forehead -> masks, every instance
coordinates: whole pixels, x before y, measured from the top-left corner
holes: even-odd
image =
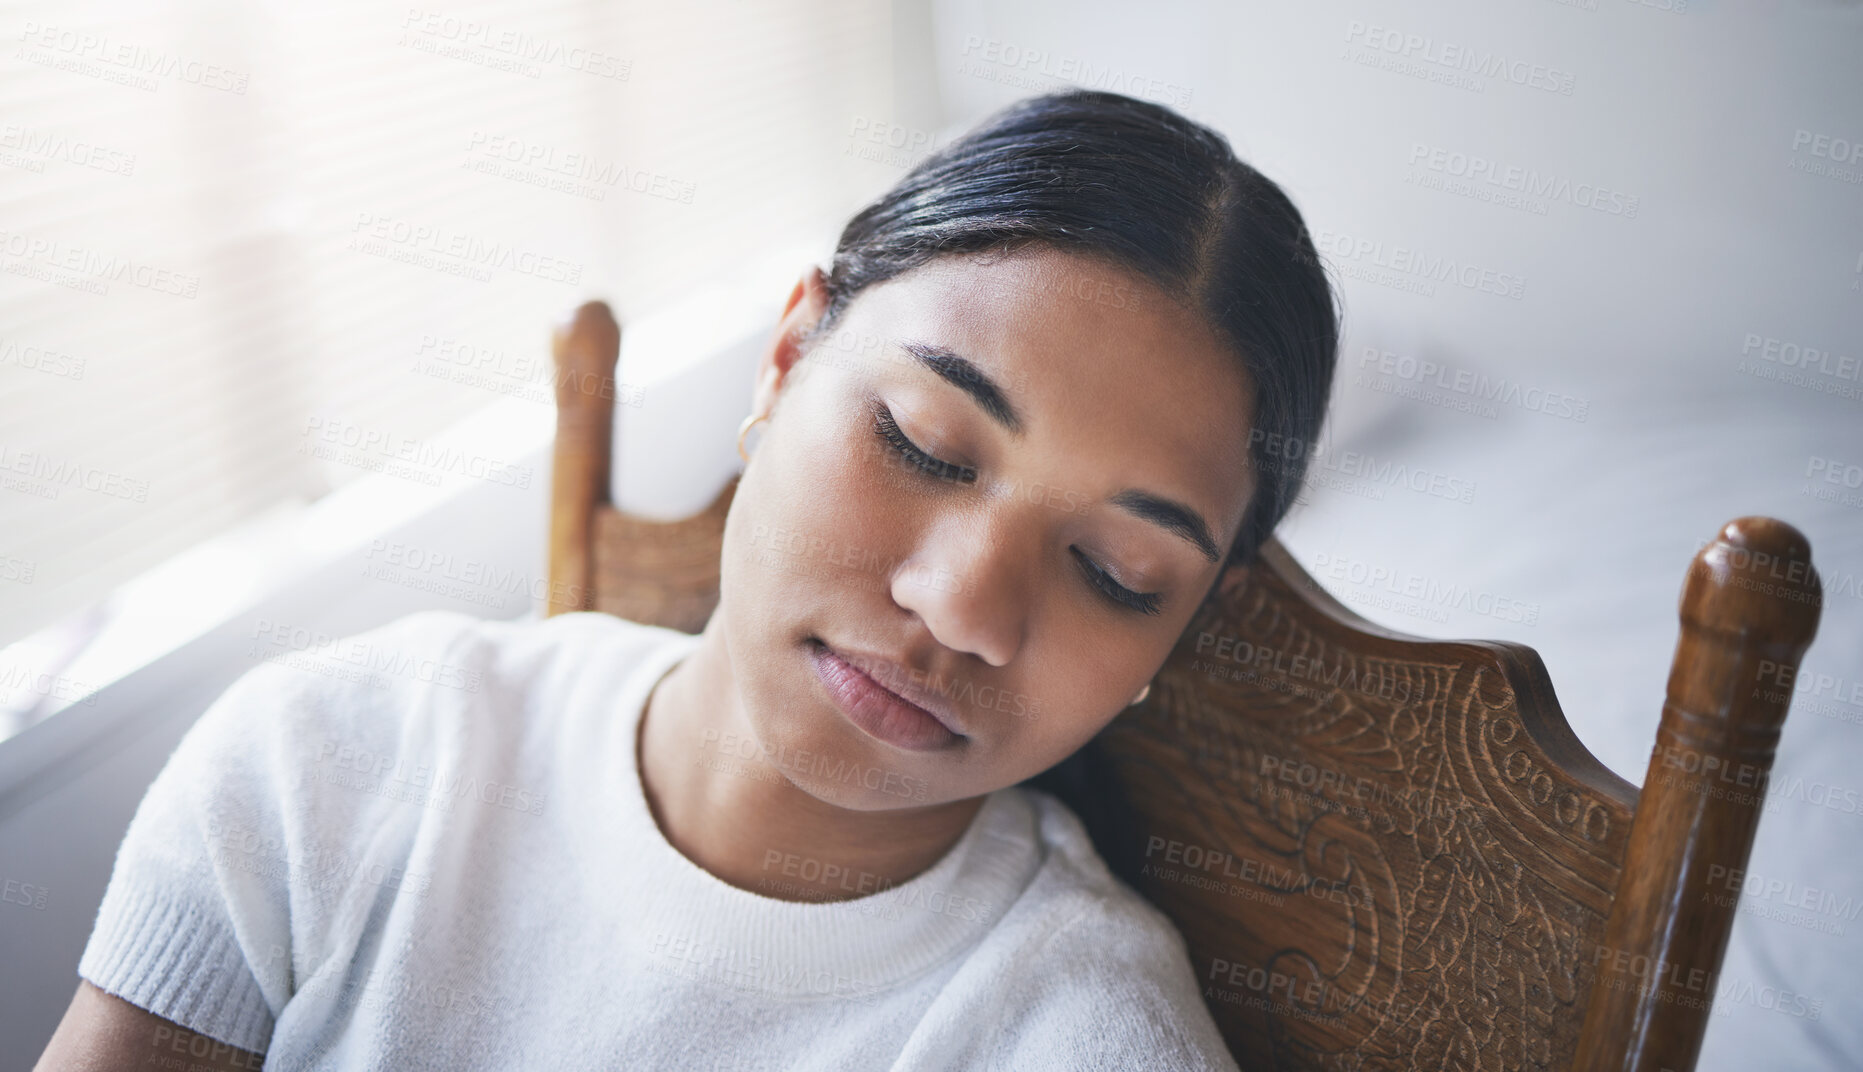
[[[1024,447],[1064,459],[1074,468],[1124,485],[1176,491],[1191,499],[1233,534],[1253,485],[1247,478],[1250,389],[1240,358],[1196,312],[1177,303],[1140,276],[1101,260],[1037,246],[1006,255],[945,257],[863,291],[847,310],[846,327],[876,336],[895,351],[906,340],[944,346],[965,357],[1001,385],[1027,426]]]

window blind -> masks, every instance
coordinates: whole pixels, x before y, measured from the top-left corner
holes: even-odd
[[[549,325],[583,299],[603,297],[626,319],[665,305],[747,252],[831,237],[849,212],[900,174],[850,151],[850,130],[905,125],[913,108],[895,95],[899,7],[845,0],[399,5],[348,3],[27,3],[0,7],[0,646],[93,606],[123,580],[243,520],[382,470],[415,482],[548,480],[506,459],[435,450],[434,433],[502,397],[552,405]]]

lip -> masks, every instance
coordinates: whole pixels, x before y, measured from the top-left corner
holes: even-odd
[[[861,730],[881,741],[909,751],[926,752],[948,749],[966,738],[948,710],[911,699],[878,681],[865,667],[872,667],[891,678],[898,664],[890,660],[853,652],[842,653],[817,640],[809,645],[816,672],[828,694],[845,716]]]

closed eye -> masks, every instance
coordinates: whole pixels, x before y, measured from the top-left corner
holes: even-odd
[[[879,402],[874,410],[875,432],[888,442],[894,451],[913,466],[939,479],[963,483],[973,483],[977,477],[977,472],[974,468],[945,461],[928,454],[909,439],[898,426],[888,407]]]
[[[1076,547],[1069,548],[1079,562],[1089,581],[1105,595],[1117,602],[1145,614],[1157,615],[1162,600],[1160,594],[1136,592],[1120,584],[1105,570],[1094,562]]]

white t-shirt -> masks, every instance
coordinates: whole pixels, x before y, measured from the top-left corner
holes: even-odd
[[[635,731],[647,691],[697,643],[697,637],[590,612],[514,622],[429,610],[335,642],[283,634],[192,726],[142,801],[125,837],[78,974],[103,989],[206,1036],[267,1055],[266,1069],[418,1069],[1236,1069],[1198,992],[1182,937],[1163,915],[1109,873],[1073,814],[1048,795],[1012,786],[991,794],[959,842],[929,870],[893,888],[840,902],[785,901],[725,884],[667,843],[647,807],[635,758]]]

